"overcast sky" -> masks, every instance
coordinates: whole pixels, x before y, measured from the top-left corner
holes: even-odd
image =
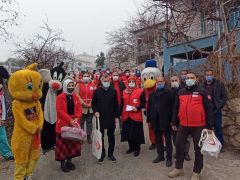
[[[125,20],[127,20],[129,16],[134,14],[139,6],[144,0],[16,0],[18,3],[17,8],[21,15],[19,19],[21,25],[10,29],[10,31],[14,33],[18,40],[31,38],[33,34],[39,31],[43,21],[44,20],[48,19],[49,25],[55,29],[61,29],[63,32],[63,36],[67,41],[67,48],[72,50],[77,54],[84,52],[95,55],[101,51],[106,51],[108,47],[105,43],[105,32],[114,30],[121,26]],[[5,43],[0,41],[0,61],[4,61],[8,58],[12,56],[11,53],[14,49],[13,43],[9,42]]]

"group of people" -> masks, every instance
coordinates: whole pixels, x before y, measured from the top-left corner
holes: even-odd
[[[116,122],[119,122],[121,135],[121,142],[128,142],[129,147],[126,151],[126,154],[132,154],[136,157],[140,156],[141,145],[145,143],[143,122],[146,116],[146,121],[151,127],[155,136],[155,142],[151,145],[150,149],[157,149],[157,157],[151,162],[158,163],[166,160],[166,166],[171,168],[173,156],[176,158],[175,169],[168,174],[169,178],[174,178],[183,174],[183,164],[184,160],[190,161],[189,150],[191,138],[193,140],[195,155],[192,180],[198,180],[203,166],[203,156],[200,151],[201,149],[198,145],[201,135],[202,129],[207,128],[210,134],[214,130],[217,137],[222,144],[224,143],[222,128],[222,123],[221,110],[224,106],[227,100],[227,95],[223,84],[214,78],[214,71],[210,69],[206,70],[204,83],[200,84],[197,75],[193,72],[184,70],[180,72],[179,76],[165,77],[160,75],[156,79],[155,91],[148,95],[142,85],[141,71],[137,70],[132,71],[115,68],[111,73],[110,69],[100,72],[83,72],[77,77],[75,76],[62,78],[62,89],[56,96],[56,119],[54,127],[54,132],[55,140],[52,144],[54,147],[56,161],[61,161],[61,168],[63,172],[68,172],[76,168],[71,159],[81,155],[81,143],[65,139],[61,137],[61,128],[65,126],[69,126],[85,128],[86,122],[87,141],[90,145],[92,142],[91,138],[93,121],[93,117],[99,118],[103,144],[101,158],[97,161],[102,164],[106,156],[106,152],[104,142],[105,130],[107,130],[108,144],[107,156],[113,162],[117,162],[114,155],[115,141],[115,134]],[[44,122],[43,128],[49,122]],[[173,152],[173,144],[175,147],[175,152]],[[166,158],[163,152],[166,151]],[[47,137],[46,131],[44,136]]]
[[[184,160],[190,161],[189,150],[191,138],[194,144],[195,158],[192,180],[199,179],[200,173],[203,167],[203,156],[200,151],[201,149],[198,145],[201,135],[202,129],[207,128],[210,134],[214,130],[217,137],[223,145],[224,144],[223,135],[221,126],[222,122],[221,115],[221,111],[227,100],[227,95],[223,84],[214,78],[214,71],[210,69],[205,71],[205,80],[203,84],[199,84],[197,76],[194,72],[181,71],[179,76],[173,76],[169,78],[169,84],[166,78],[159,76],[156,80],[156,90],[150,94],[148,98],[145,97],[145,92],[139,81],[140,77],[126,70],[124,75],[120,74],[121,70],[119,72],[115,70],[111,73],[107,71],[102,73],[97,84],[93,85],[89,73],[83,73],[82,79],[76,83],[77,94],[80,98],[83,110],[85,111],[81,121],[81,127],[84,128],[84,122],[87,122],[87,126],[88,142],[91,143],[90,137],[92,126],[92,119],[94,114],[98,119],[99,117],[102,136],[102,140],[104,140],[104,131],[107,130],[108,142],[109,144],[107,153],[108,157],[112,162],[117,162],[114,153],[115,140],[114,133],[116,127],[115,122],[119,121],[121,133],[121,142],[128,142],[129,147],[126,151],[126,154],[133,153],[135,157],[139,156],[141,148],[141,144],[145,144],[143,122],[143,109],[146,109],[146,120],[151,126],[156,137],[155,144],[158,156],[153,161],[153,163],[158,163],[165,160],[164,151],[166,149],[166,167],[172,166],[172,156],[176,157],[175,169],[169,173],[169,177],[173,178],[183,174],[183,164]],[[102,163],[106,156],[106,151],[103,144],[103,148],[101,157],[97,163]],[[176,150],[173,154],[173,143]]]

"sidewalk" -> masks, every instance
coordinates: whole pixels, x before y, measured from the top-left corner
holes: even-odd
[[[149,142],[147,136],[147,128],[145,125],[145,135],[147,144],[143,145],[142,147],[140,156],[136,158],[132,155],[126,155],[125,152],[128,148],[127,143],[120,143],[120,136],[119,131],[117,128],[116,137],[116,144],[115,155],[117,159],[117,163],[114,164],[106,158],[102,165],[97,164],[97,160],[91,155],[91,146],[86,143],[83,146],[82,157],[76,158],[73,161],[78,169],[69,173],[63,173],[60,169],[60,163],[54,160],[54,152],[49,152],[46,156],[42,156],[38,162],[38,165],[32,180],[80,180],[78,179],[85,180],[168,180],[167,174],[173,167],[169,168],[165,167],[165,161],[158,164],[152,164],[152,160],[156,157],[156,151],[148,151]],[[226,152],[220,155],[220,159],[216,159],[205,155],[204,164],[204,169],[202,175],[202,180],[240,180],[240,157],[239,152],[231,152],[226,149]],[[0,180],[13,180],[13,162],[5,162],[1,161],[1,167]],[[186,180],[190,179],[192,168],[193,160],[189,161],[184,163],[185,176],[175,179],[177,180]],[[193,158],[193,151],[191,146],[191,157]]]

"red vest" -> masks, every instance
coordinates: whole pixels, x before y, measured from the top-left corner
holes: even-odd
[[[143,120],[142,115],[142,111],[140,110],[136,112],[132,111],[128,112],[126,110],[127,105],[133,106],[137,108],[140,104],[140,97],[142,93],[142,91],[139,87],[132,92],[132,94],[126,93],[126,90],[124,90],[123,95],[124,103],[122,115],[122,120],[125,121],[129,118],[130,118],[135,121],[140,122],[144,121]]]
[[[121,80],[122,80],[126,87],[128,87],[128,81],[129,75],[128,78],[125,74],[124,76],[122,76]]]
[[[206,121],[205,112],[203,105],[202,95],[198,94],[190,94],[186,95],[180,95],[179,98],[180,105],[179,106],[179,112],[178,116],[180,121],[180,125],[190,127],[197,127],[204,126],[206,125]]]
[[[86,104],[90,104],[92,100],[93,96],[93,93],[95,89],[95,84],[90,82],[91,83],[86,84],[82,83],[79,83],[79,95],[83,100]]]

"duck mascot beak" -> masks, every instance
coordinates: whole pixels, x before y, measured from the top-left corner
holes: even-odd
[[[144,87],[145,89],[149,89],[155,87],[156,83],[156,80],[154,79],[155,80],[151,79],[147,79],[144,83]]]

